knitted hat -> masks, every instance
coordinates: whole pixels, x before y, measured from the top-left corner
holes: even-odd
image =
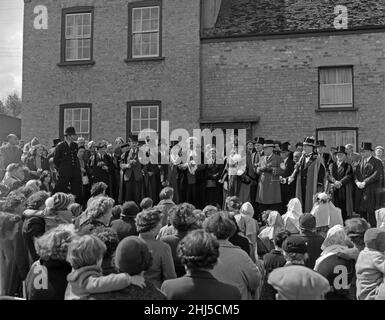
[[[161,220],[161,212],[157,210],[148,210],[140,212],[137,216],[135,220],[138,233],[142,233],[147,232],[151,230],[157,226]]]
[[[300,216],[299,221],[300,228],[306,230],[310,231],[315,229],[316,227],[316,219],[312,214],[308,213],[304,213],[304,214]]]
[[[140,211],[138,207],[135,202],[131,201],[127,201],[129,202],[125,202],[122,206],[122,210],[121,215],[127,217],[135,217],[139,212]]]
[[[290,253],[301,253],[303,254],[307,252],[307,244],[305,240],[302,237],[293,235],[295,236],[289,236],[284,242],[282,246],[282,248],[285,252]]]
[[[146,243],[141,239],[135,236],[130,236],[123,239],[119,244],[116,250],[115,255],[115,265],[120,272],[124,272],[132,275],[136,275],[143,271],[146,271],[151,265],[152,261],[152,257],[149,249]]]
[[[46,203],[46,207],[51,208],[55,210],[66,210],[70,204],[71,202],[71,197],[64,193],[56,193],[51,197],[47,199]]]
[[[240,212],[248,216],[253,217],[254,215],[254,209],[250,202],[245,202],[241,207]]]
[[[381,252],[385,252],[385,231],[384,229],[376,228],[371,228],[366,231],[364,237],[364,241],[367,248],[377,250]]]

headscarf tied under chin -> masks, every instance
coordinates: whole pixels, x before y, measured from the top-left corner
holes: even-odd
[[[299,199],[295,198],[294,198],[289,201],[289,202],[287,206],[288,209],[286,214],[282,216],[285,226],[288,227],[288,219],[293,224],[297,230],[289,230],[290,232],[295,233],[299,232],[300,228],[299,224],[299,220],[303,213],[302,210],[302,205]]]
[[[328,230],[326,237],[321,247],[322,251],[323,250],[328,247],[335,245],[346,246],[347,244],[347,237],[343,226],[341,225],[336,225],[334,226]]]
[[[385,208],[378,209],[375,213],[377,224],[377,228],[385,228]]]
[[[259,235],[260,238],[269,238],[270,240],[274,240],[273,239],[276,234],[284,229],[284,223],[282,218],[280,214],[276,211],[271,211],[267,219],[267,227],[263,229]]]

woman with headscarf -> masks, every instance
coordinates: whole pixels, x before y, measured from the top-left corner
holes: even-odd
[[[328,279],[331,289],[325,296],[325,300],[349,300],[350,295],[349,292],[350,284],[352,283],[355,273],[355,256],[353,253],[353,249],[349,249],[348,245],[350,242],[342,225],[336,225],[329,229],[321,248],[323,250],[320,257],[316,261],[314,269],[316,271]]]
[[[269,252],[275,248],[273,241],[275,235],[281,231],[284,230],[284,222],[279,212],[275,211],[271,211],[268,216],[267,221],[267,226],[260,232],[259,237]]]
[[[302,210],[302,205],[299,199],[298,198],[294,198],[289,201],[289,202],[287,206],[287,213],[282,216],[283,221],[285,230],[289,231],[292,234],[296,234],[300,233],[300,229],[299,220],[303,213]]]
[[[377,223],[377,228],[385,228],[385,208],[381,208],[383,209],[376,210],[375,214]]]
[[[341,211],[342,210],[334,206],[329,195],[325,193],[319,193],[315,196],[313,208],[310,213],[316,217],[316,223],[317,233],[318,233],[325,237],[328,230],[336,225],[343,225],[343,221]]]

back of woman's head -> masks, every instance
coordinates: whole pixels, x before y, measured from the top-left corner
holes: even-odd
[[[44,260],[48,260],[50,259],[64,261],[66,260],[69,245],[72,239],[75,235],[75,230],[73,225],[71,224],[66,225],[62,224],[57,227],[50,230],[40,237],[36,239],[35,244],[36,251],[40,258]]]
[[[166,187],[162,189],[159,195],[160,200],[164,200],[171,199],[173,198],[174,190],[172,187]]]
[[[170,221],[177,231],[182,232],[186,232],[198,228],[198,221],[199,217],[194,214],[195,207],[192,205],[187,203],[183,203],[171,208],[169,212],[170,216]]]
[[[189,269],[212,269],[218,261],[219,253],[219,244],[213,235],[203,230],[194,230],[187,235],[178,245],[177,250],[178,257],[180,258],[182,263]]]
[[[72,212],[73,217],[77,217],[81,215],[82,213],[82,206],[79,204],[77,203],[73,203],[68,206],[68,210]]]
[[[45,205],[45,201],[49,198],[49,194],[47,192],[43,191],[38,191],[30,196],[27,200],[26,203],[26,209],[27,209],[37,210],[44,209]]]
[[[229,196],[231,197],[227,197],[226,202],[226,206],[229,211],[237,211],[241,208],[242,204],[239,198],[235,196]]]
[[[212,215],[206,219],[203,225],[205,230],[210,233],[214,234],[217,239],[222,240],[227,239],[234,235],[237,230],[236,225],[230,217],[230,213],[223,211],[217,212]]]
[[[94,183],[91,188],[91,194],[90,192],[91,197],[94,197],[102,194],[106,191],[108,187],[106,183],[102,182],[96,182],[98,183]]]
[[[75,270],[83,267],[96,265],[102,260],[105,253],[107,249],[105,244],[97,237],[93,235],[84,235],[74,239],[70,244],[68,249],[67,260]]]
[[[286,230],[283,230],[274,235],[273,241],[275,245],[279,248],[283,248],[282,247],[283,242],[292,234],[290,232]]]
[[[153,207],[153,200],[151,198],[147,197],[143,199],[140,204],[140,208],[143,210],[149,209]]]
[[[101,197],[94,199],[89,205],[87,209],[87,217],[91,219],[98,219],[108,212],[108,211],[112,209],[114,205],[114,201],[112,198],[106,197]]]

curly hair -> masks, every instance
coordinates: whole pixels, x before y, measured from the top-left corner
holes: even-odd
[[[52,259],[55,260],[65,261],[66,259],[69,244],[75,235],[75,230],[74,225],[70,224],[62,224],[57,227],[50,230],[40,237],[35,241],[35,248],[37,253],[41,259],[46,260]]]
[[[189,269],[198,269],[202,268],[207,269],[213,269],[218,260],[219,254],[219,243],[213,235],[202,230],[194,230],[187,235],[178,245],[177,249],[177,253],[183,265],[184,265]]]
[[[242,203],[239,198],[235,196],[231,196],[226,198],[226,206],[228,210],[232,211],[236,211],[240,209],[242,205]]]
[[[91,197],[94,197],[99,195],[106,191],[108,187],[106,183],[102,182],[96,182],[98,183],[94,183],[91,188],[91,194],[90,192]]]
[[[3,205],[3,211],[12,213],[18,207],[22,204],[25,203],[26,199],[23,195],[19,193],[11,192],[7,197],[5,200],[5,202]]]
[[[114,204],[114,200],[112,198],[106,197],[99,197],[95,199],[89,204],[89,205],[87,209],[87,217],[91,219],[97,219],[104,215],[106,213],[113,208]]]
[[[96,265],[103,257],[107,249],[105,244],[97,237],[93,235],[85,235],[75,238],[71,242],[68,248],[67,260],[71,265],[74,270],[78,269],[82,267]]]
[[[274,236],[273,241],[276,246],[280,248],[282,248],[282,245],[286,238],[290,236],[291,234],[290,232],[286,230],[281,230],[283,231],[280,231],[276,234]]]
[[[206,231],[215,235],[217,239],[222,240],[227,239],[233,236],[237,230],[236,223],[230,218],[230,214],[224,211],[220,211],[215,213],[208,218],[204,223],[204,228]]]
[[[106,246],[106,251],[104,255],[104,258],[109,258],[113,256],[119,243],[119,238],[116,232],[111,228],[107,227],[99,226],[92,231],[92,235],[93,235],[100,239]]]
[[[198,228],[198,218],[193,212],[196,208],[192,205],[187,203],[183,203],[171,208],[169,212],[171,224],[175,227],[175,229],[181,232],[186,232]]]
[[[45,205],[45,201],[49,198],[49,194],[47,192],[43,191],[38,191],[30,196],[27,200],[26,203],[26,207],[27,209],[38,210],[44,205]]]

